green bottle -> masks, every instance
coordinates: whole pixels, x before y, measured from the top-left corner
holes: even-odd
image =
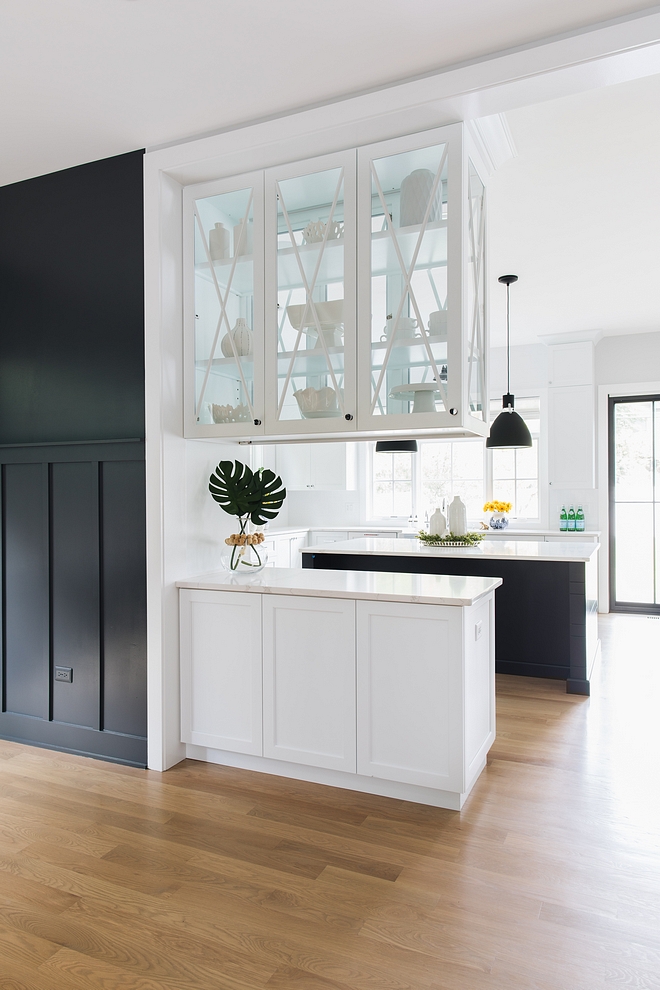
[[[578,506],[578,508],[575,517],[575,530],[580,532],[584,532],[585,528],[585,521],[582,506]]]
[[[568,519],[565,505],[562,505],[560,516],[560,524],[559,526],[560,532],[565,532],[568,528]]]
[[[570,506],[567,519],[568,523],[567,527],[569,532],[574,532],[576,528],[576,519],[574,507]]]

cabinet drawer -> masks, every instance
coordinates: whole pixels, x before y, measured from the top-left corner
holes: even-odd
[[[316,546],[338,542],[345,541],[348,539],[348,532],[341,532],[319,531],[317,530],[310,533],[310,546]]]
[[[362,532],[353,532],[348,534],[348,539],[380,538],[378,539],[393,539],[397,538],[397,533],[389,532],[383,532],[375,530],[366,530]]]

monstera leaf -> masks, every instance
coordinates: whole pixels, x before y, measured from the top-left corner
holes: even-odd
[[[269,469],[264,469],[254,472],[246,465],[238,461],[221,461],[209,479],[209,489],[212,496],[226,513],[242,517],[248,516],[254,525],[263,525],[277,516],[286,496],[286,489],[282,487],[282,479]]]

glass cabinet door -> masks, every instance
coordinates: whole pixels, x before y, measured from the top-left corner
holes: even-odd
[[[192,257],[186,269],[195,273],[188,282],[186,303],[187,339],[186,423],[188,436],[220,435],[237,436],[263,433],[264,406],[263,397],[263,178],[259,175],[242,177],[232,183],[216,182],[189,189],[185,218],[190,226],[188,248]]]
[[[362,293],[359,315],[360,429],[384,429],[385,423],[393,429],[453,426],[461,389],[460,333],[461,329],[460,256],[451,255],[449,242],[460,245],[460,145],[450,153],[451,126],[435,133],[436,141],[420,148],[420,135],[360,150],[358,157],[361,237],[359,280]],[[459,278],[458,293],[449,278],[454,266]]]
[[[267,362],[266,380],[267,432],[283,434],[337,433],[355,428],[355,152],[351,152],[270,170],[266,174],[266,311],[265,330]]]
[[[486,380],[486,285],[485,230],[486,217],[485,186],[472,159],[468,157],[467,168],[466,252],[466,292],[467,296],[466,313],[466,344],[465,351],[467,366],[467,414],[485,425],[487,421],[488,398]]]

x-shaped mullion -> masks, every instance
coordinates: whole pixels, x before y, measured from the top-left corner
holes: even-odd
[[[475,339],[478,335],[478,331],[481,327],[480,287],[483,258],[483,237],[485,221],[485,211],[482,204],[479,220],[479,230],[475,241],[474,211],[473,206],[473,197],[469,197],[469,225],[471,249],[473,260],[473,274],[475,301],[472,317],[468,386],[468,401],[469,401],[473,370],[473,357],[476,351],[478,357],[483,350],[483,342],[480,349],[475,348]],[[485,401],[485,380],[483,362],[479,361],[479,371],[482,405]],[[480,249],[477,254],[477,245]]]
[[[332,365],[326,341],[323,335],[315,304],[312,298],[322,259],[327,243],[329,233],[344,177],[344,169],[342,165],[336,190],[316,262],[315,269],[310,283],[308,281],[296,242],[293,229],[279,184],[276,180],[276,191],[290,236],[295,256],[306,293],[306,301],[295,343],[282,391],[276,418],[280,418],[287,391],[293,372],[293,367],[298,351],[306,319],[310,306],[318,334],[318,339],[325,356],[342,414],[344,413],[344,405],[343,400]]]
[[[254,410],[249,391],[226,312],[226,307],[229,296],[239,254],[238,248],[234,254],[225,293],[223,298],[218,282],[206,237],[199,214],[195,207],[194,212],[212,277],[213,282],[220,306],[220,312],[197,405],[197,412],[201,408],[212,366],[223,321],[225,323],[234,358],[237,364],[251,418],[254,419]],[[251,209],[253,194],[251,190],[239,238],[239,248],[243,237],[244,229]]]
[[[445,408],[447,408],[447,391],[440,379],[436,363],[411,282],[434,200],[448,153],[448,149],[446,145],[436,173],[410,266],[407,270],[400,248],[391,216],[387,207],[381,185],[373,161],[371,165],[373,179],[384,212],[387,225],[404,279],[404,286],[394,321],[393,330],[387,347],[371,407],[371,414],[373,415],[396,336],[398,322],[407,291],[414,308],[424,344],[438,387],[442,394]]]
[[[443,310],[445,307],[442,303],[439,295],[433,274],[433,269],[427,269],[427,277],[428,279],[439,310]]]

